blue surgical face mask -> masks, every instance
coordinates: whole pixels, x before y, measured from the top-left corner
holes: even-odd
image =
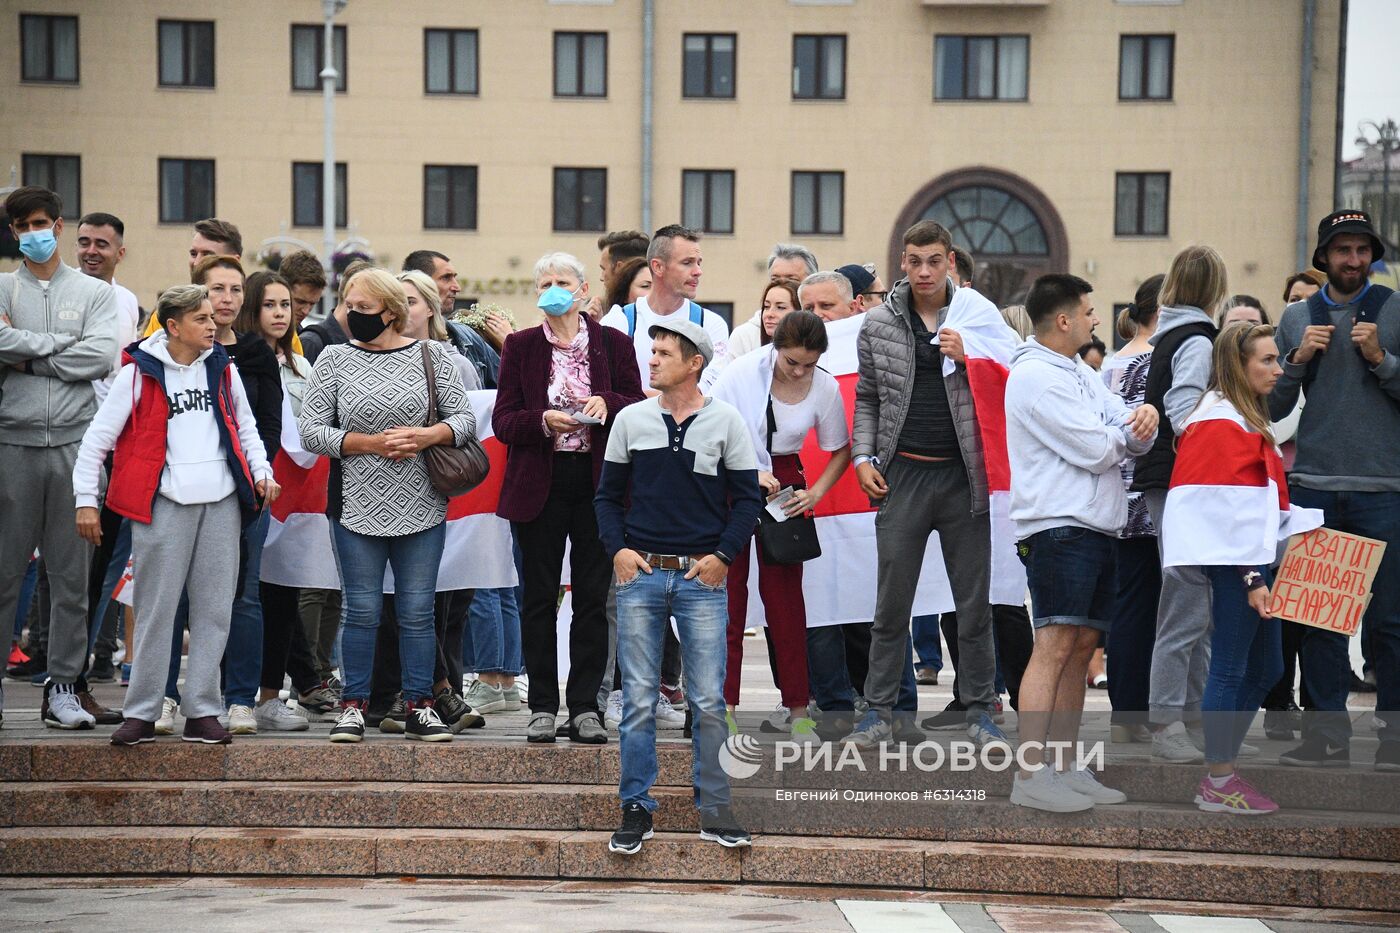
[[[577,300],[576,294],[581,288],[571,291],[559,285],[553,285],[541,293],[537,302],[537,306],[548,315],[557,317],[566,314]]]
[[[47,261],[54,253],[56,249],[56,237],[52,228],[40,229],[19,234],[19,250],[30,261],[41,264]]]

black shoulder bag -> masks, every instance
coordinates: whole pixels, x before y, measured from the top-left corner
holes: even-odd
[[[468,438],[465,446],[435,445],[421,450],[433,488],[449,499],[467,493],[484,482],[490,471],[490,460],[480,441],[474,435]],[[428,428],[438,423],[437,386],[433,362],[428,342],[421,342],[422,357],[428,391]]]
[[[765,508],[760,512],[757,534],[761,556],[769,563],[781,565],[798,565],[822,555],[814,517],[806,514],[791,517],[784,521],[775,520]],[[776,429],[776,422],[771,394],[767,403],[767,427],[766,448],[772,456],[772,439]]]

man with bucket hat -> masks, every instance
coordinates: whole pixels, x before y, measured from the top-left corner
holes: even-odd
[[[1386,541],[1387,548],[1374,582],[1372,600],[1363,619],[1361,638],[1369,639],[1378,688],[1377,716],[1380,742],[1374,763],[1378,771],[1400,771],[1400,714],[1391,711],[1400,710],[1400,294],[1368,280],[1372,266],[1386,251],[1364,210],[1339,210],[1321,220],[1313,265],[1327,273],[1328,284],[1308,300],[1290,305],[1285,311],[1276,336],[1284,372],[1268,400],[1272,416],[1279,419],[1293,409],[1300,389],[1306,390],[1309,404],[1303,409],[1297,436],[1297,457],[1289,475],[1290,501],[1296,505],[1324,509],[1326,527]],[[1316,767],[1350,767],[1351,723],[1346,710],[1351,673],[1346,636],[1309,627],[1301,649],[1303,676],[1316,710],[1305,720],[1303,744],[1279,757],[1281,764]]]

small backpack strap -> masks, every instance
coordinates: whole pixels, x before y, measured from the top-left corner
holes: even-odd
[[[622,312],[625,318],[627,326],[627,332],[629,339],[635,339],[636,323],[637,316],[635,303],[629,303],[622,308]]]

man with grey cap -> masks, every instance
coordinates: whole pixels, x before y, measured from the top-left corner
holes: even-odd
[[[716,353],[706,329],[681,314],[651,324],[650,385],[660,394],[622,409],[614,418],[595,501],[600,538],[613,560],[617,593],[618,661],[623,674],[624,707],[620,730],[622,824],[609,843],[610,852],[633,855],[652,834],[652,814],[658,804],[649,792],[657,777],[655,712],[664,634],[674,616],[686,677],[686,695],[694,718],[693,745],[695,798],[700,814],[701,838],[729,847],[749,845],[750,839],[730,810],[730,789],[717,757],[727,735],[723,694],[728,622],[726,580],[728,565],[748,543],[764,501],[758,483],[756,456],[747,426],[736,408],[701,393],[699,380]]]

